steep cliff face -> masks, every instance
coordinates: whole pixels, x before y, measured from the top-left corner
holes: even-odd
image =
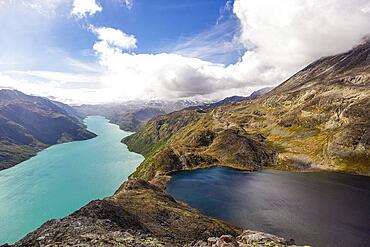
[[[263,232],[244,231],[221,221],[204,216],[197,211],[180,202],[178,202],[159,188],[142,180],[130,180],[122,185],[112,197],[92,202],[71,215],[63,219],[50,221],[18,242],[13,246],[131,246],[135,247],[140,246],[231,246],[287,246],[295,243]]]
[[[173,171],[216,165],[220,165],[253,170],[265,166],[280,169],[307,169],[311,168],[326,169],[369,175],[370,171],[370,87],[370,40],[348,52],[316,61],[267,94],[254,100],[249,100],[223,105],[207,111],[197,109],[181,111],[154,119],[138,132],[124,139],[130,149],[143,154],[146,158],[133,175],[162,184],[168,178],[168,174]]]
[[[0,90],[0,170],[10,167],[34,155],[39,151],[48,146],[59,143],[75,140],[82,140],[94,137],[95,135],[87,130],[75,111],[70,107],[61,103],[52,101],[46,98],[31,96],[12,90]]]

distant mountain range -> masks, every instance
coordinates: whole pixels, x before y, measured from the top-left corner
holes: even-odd
[[[228,97],[222,100],[211,103],[207,103],[198,105],[196,106],[190,107],[187,109],[194,109],[203,110],[207,111],[226,104],[238,102],[240,101],[254,99],[258,97],[262,96],[267,93],[273,89],[273,87],[265,87],[263,88],[253,92],[250,96],[244,97],[246,96],[236,96],[238,95]]]
[[[21,92],[13,90],[0,90],[0,170],[13,166],[33,156],[39,151],[51,145],[76,140],[83,140],[95,137],[95,134],[87,131],[77,112],[71,107],[62,103],[50,100],[46,98],[27,95]]]
[[[74,106],[75,110],[84,116],[93,115],[102,115],[109,119],[111,122],[119,125],[121,129],[128,131],[137,131],[147,123],[151,119],[158,116],[181,110],[185,108],[203,110],[208,110],[228,103],[237,102],[242,100],[251,99],[261,96],[271,90],[271,87],[266,87],[254,92],[249,97],[239,96],[232,96],[216,102],[204,102],[188,100],[166,101],[167,100],[145,101],[130,101],[117,104],[84,105],[78,106]]]
[[[84,116],[95,115],[99,115],[104,116],[109,119],[113,123],[119,125],[121,129],[128,131],[136,131],[152,118],[160,115],[164,115],[171,112],[175,111],[180,110],[187,107],[196,105],[203,104],[202,102],[188,100],[168,101],[163,100],[141,101],[129,101],[121,103],[111,104],[89,105],[74,106],[74,109],[82,115]]]

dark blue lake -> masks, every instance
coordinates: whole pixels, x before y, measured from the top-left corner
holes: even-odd
[[[168,184],[167,192],[177,199],[185,202],[207,215],[224,220],[240,227],[268,232],[287,238],[294,238],[297,244],[309,244],[313,246],[330,247],[341,247],[370,246],[370,177],[348,175],[344,174],[324,172],[306,173],[293,173],[278,171],[246,172],[225,168],[216,168],[176,173]]]

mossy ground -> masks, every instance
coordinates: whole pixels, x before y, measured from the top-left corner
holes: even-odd
[[[145,155],[146,159],[140,166],[133,176],[151,180],[157,174],[162,174],[178,169],[194,169],[216,165],[227,166],[250,170],[258,169],[263,166],[271,168],[288,170],[323,169],[342,171],[359,174],[369,174],[370,161],[369,163],[368,147],[355,154],[344,157],[340,150],[355,148],[356,143],[346,142],[346,135],[362,135],[356,132],[359,128],[354,126],[355,121],[369,123],[365,118],[367,113],[363,111],[356,115],[356,120],[349,117],[334,117],[340,109],[352,110],[354,103],[342,99],[341,88],[332,87],[329,95],[324,88],[318,86],[315,94],[307,100],[307,95],[302,102],[299,97],[291,98],[285,95],[279,96],[274,95],[274,100],[283,100],[285,104],[271,104],[269,96],[252,101],[244,101],[230,104],[216,108],[205,113],[197,113],[186,111],[173,115],[162,116],[160,127],[155,120],[150,122],[141,131],[129,138],[128,147]],[[227,145],[223,145],[228,139],[219,138],[227,131],[235,129],[264,145],[259,146],[255,143],[256,148],[255,153],[259,150],[269,150],[278,154],[278,159],[273,162],[266,162],[261,166],[256,167],[254,163],[244,157],[235,162],[236,158],[240,156],[240,147],[236,144],[242,136],[236,138]],[[169,149],[182,161],[187,160],[194,163],[177,168],[175,165],[169,168],[169,163],[179,162],[167,155]],[[364,96],[358,100],[364,102],[370,102],[370,90],[360,92]],[[198,142],[207,142],[207,137],[201,136],[208,132],[215,134],[210,143],[203,144]],[[174,128],[170,124],[175,123],[180,126]],[[183,117],[187,124],[180,124]],[[338,142],[338,136],[345,141]],[[332,103],[326,105],[327,100]],[[355,94],[360,93],[354,89]],[[317,93],[320,89],[322,93]]]

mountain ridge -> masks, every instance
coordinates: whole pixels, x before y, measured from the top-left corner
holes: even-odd
[[[122,130],[134,132],[145,126],[146,123],[151,119],[158,116],[167,114],[185,109],[195,109],[207,111],[216,107],[226,104],[240,101],[248,99],[253,99],[263,95],[272,89],[272,87],[266,87],[253,92],[251,95],[245,97],[236,95],[225,98],[221,100],[209,103],[210,102],[204,102],[188,100],[166,101],[129,101],[124,103],[93,105],[86,105],[74,106],[74,109],[83,116],[96,115],[102,115],[109,119],[111,123],[119,125]]]
[[[76,112],[70,106],[41,97],[27,95],[19,91],[13,90],[0,90],[0,170],[11,167],[35,155],[39,151],[51,145],[76,140],[82,140],[95,137],[96,135],[88,131]]]
[[[164,115],[174,111],[181,110],[181,109],[200,104],[198,101],[183,100],[175,101],[154,101],[130,101],[122,103],[109,104],[95,105],[86,105],[74,106],[74,109],[78,112],[83,116],[96,115],[100,115],[105,117],[111,121],[109,122],[119,125],[122,130],[134,132],[138,130],[146,124],[151,118],[156,117],[160,115]]]
[[[253,100],[245,100],[220,106],[206,112],[195,110],[185,110],[158,117],[152,120],[141,130],[123,140],[132,151],[143,154],[146,158],[131,177],[146,179],[164,187],[172,172],[218,165],[248,170],[256,170],[266,167],[288,170],[305,170],[310,169],[333,170],[366,175],[370,175],[370,124],[368,116],[370,115],[370,42],[368,41],[347,52],[315,61],[266,94]]]

